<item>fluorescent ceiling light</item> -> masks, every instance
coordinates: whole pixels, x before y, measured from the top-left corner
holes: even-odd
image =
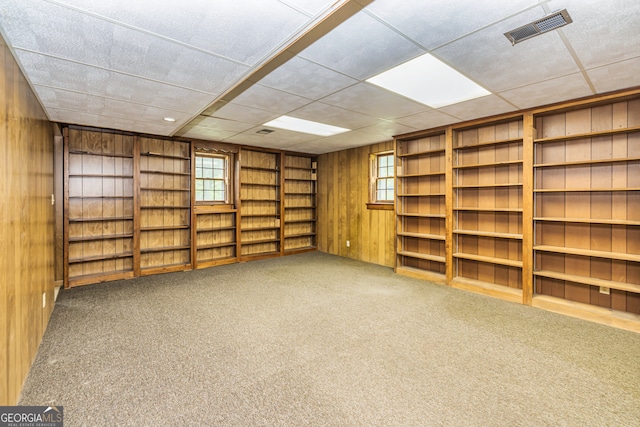
[[[263,126],[275,127],[276,128],[317,135],[322,136],[329,136],[349,131],[350,129],[329,125],[311,121],[296,118],[285,115],[264,124]]]
[[[437,108],[488,95],[491,93],[475,83],[454,69],[429,54],[425,54],[375,76],[366,81],[434,108]]]

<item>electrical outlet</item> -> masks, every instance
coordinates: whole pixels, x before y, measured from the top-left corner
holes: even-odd
[[[611,288],[607,287],[600,286],[599,291],[602,294],[609,295],[610,293],[610,289]]]
[[[42,296],[42,308],[46,308],[46,293],[43,293]]]
[[[346,242],[346,245],[349,249],[350,245],[350,241],[348,239]]]

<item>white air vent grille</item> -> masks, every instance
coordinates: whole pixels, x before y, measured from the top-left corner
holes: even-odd
[[[504,34],[513,45],[533,37],[561,27],[573,22],[566,9],[563,10],[553,13],[533,22],[520,27]]]

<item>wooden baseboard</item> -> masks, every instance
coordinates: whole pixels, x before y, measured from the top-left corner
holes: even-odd
[[[480,281],[461,277],[457,277],[452,280],[451,285],[454,288],[474,292],[512,302],[522,303],[522,290]]]
[[[618,328],[640,333],[640,315],[622,312],[572,301],[562,299],[544,295],[538,295],[533,297],[532,306],[561,314]]]
[[[446,283],[446,278],[445,274],[433,272],[422,270],[416,268],[408,267],[396,267],[395,272],[398,274],[410,277],[445,285]]]

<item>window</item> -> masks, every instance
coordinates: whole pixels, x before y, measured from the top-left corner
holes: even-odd
[[[228,156],[224,155],[213,155],[198,153],[196,156],[195,181],[196,202],[213,203],[228,203],[228,189],[229,165]]]
[[[394,199],[394,156],[393,152],[384,152],[382,153],[372,154],[370,158],[370,202],[368,207],[375,208],[379,205],[385,205],[381,208],[388,208],[393,205]]]

